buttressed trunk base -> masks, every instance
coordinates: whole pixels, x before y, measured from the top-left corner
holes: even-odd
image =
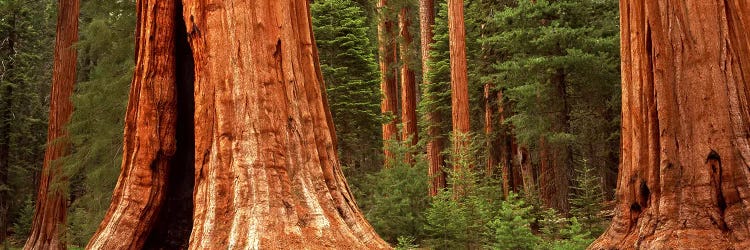
[[[750,85],[750,37],[747,32],[750,27],[750,6],[745,0],[705,1],[667,1],[625,0],[620,2],[622,37],[622,156],[618,181],[616,214],[610,227],[590,248],[597,249],[750,249],[750,206],[747,199],[750,195],[750,143],[747,138],[750,133]]]
[[[172,1],[140,0],[136,2],[139,12],[137,36],[138,60],[128,108],[123,169],[107,216],[87,248],[92,249],[139,249],[144,246],[169,248],[177,246],[193,249],[362,249],[366,248],[385,249],[390,247],[373,230],[357,207],[339,165],[331,116],[327,104],[313,36],[307,0],[224,1],[210,4],[195,0]]]

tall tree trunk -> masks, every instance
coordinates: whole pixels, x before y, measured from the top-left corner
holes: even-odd
[[[398,120],[397,106],[398,104],[398,89],[396,77],[396,68],[394,67],[397,57],[397,45],[394,36],[394,25],[390,18],[389,10],[387,0],[378,0],[377,6],[379,14],[378,31],[379,62],[381,77],[381,90],[383,94],[381,105],[381,111],[384,116],[392,116],[392,119],[383,124],[383,136],[385,161],[386,167],[390,164],[389,162],[393,159],[393,155],[389,148],[389,143],[393,141],[397,141],[398,137],[396,124]]]
[[[442,122],[438,113],[431,108],[427,115],[429,124],[428,129],[427,155],[428,165],[428,176],[430,180],[429,194],[432,196],[437,195],[439,191],[445,188],[446,183],[445,174],[442,169],[444,162],[444,157],[442,153],[443,147],[443,138],[441,138],[440,130],[436,125]],[[421,44],[422,66],[423,83],[426,88],[430,83],[428,75],[431,70],[428,63],[430,59],[431,46],[434,34],[433,30],[433,26],[435,22],[435,4],[434,0],[419,0],[420,22],[420,36]]]
[[[12,84],[7,84],[4,89],[0,90],[3,91],[2,105],[0,111],[0,186],[8,187],[8,179],[8,173],[10,165],[10,140],[13,99],[13,95],[14,89]],[[9,190],[5,189],[0,189],[0,244],[5,243],[7,236],[7,231],[9,223],[9,218],[8,214],[10,206]],[[15,44],[18,38],[16,31],[16,20],[17,16],[15,13],[11,15],[10,28],[7,43],[9,54],[14,53],[16,45]],[[6,66],[6,72],[11,72],[15,67],[13,59]]]
[[[400,42],[401,76],[401,109],[402,113],[401,117],[403,126],[402,131],[402,140],[409,140],[406,145],[411,146],[415,146],[418,141],[417,119],[416,108],[416,89],[415,74],[411,67],[412,65],[411,54],[412,37],[409,30],[411,23],[409,19],[410,11],[410,7],[403,7],[400,11],[399,16]],[[405,156],[405,161],[411,164],[414,162],[413,155],[410,149]]]
[[[485,104],[484,125],[486,155],[486,168],[485,173],[487,177],[491,177],[494,173],[499,163],[502,153],[499,147],[498,141],[500,136],[496,135],[496,130],[495,123],[496,123],[494,110],[496,102],[501,102],[501,99],[496,99],[500,93],[496,94],[492,89],[492,85],[488,83],[484,85],[484,100]],[[502,114],[498,113],[498,118],[502,118]],[[501,169],[501,171],[506,171],[506,169]],[[504,176],[507,173],[503,172]]]
[[[138,0],[136,8],[138,17],[136,27],[136,65],[126,113],[123,151],[123,161],[119,178],[113,194],[111,205],[97,231],[87,245],[87,249],[142,249],[156,221],[166,195],[170,164],[174,158],[177,147],[183,146],[183,142],[178,146],[176,141],[177,113],[177,84],[192,84],[188,82],[177,82],[176,55],[185,51],[176,51],[176,23],[180,13],[174,0]]]
[[[337,155],[332,120],[325,98],[323,79],[320,71],[307,0],[266,0],[247,3],[243,1],[207,4],[201,1],[185,0],[182,7],[169,1],[138,0],[138,58],[128,111],[123,169],[109,213],[89,245],[89,249],[139,249],[145,244],[151,248],[166,248],[157,242],[153,228],[156,221],[170,221],[156,217],[174,181],[170,173],[178,166],[174,158],[189,158],[193,156],[180,148],[193,146],[195,154],[190,160],[195,172],[193,200],[181,200],[193,204],[189,249],[276,249],[305,248],[312,246],[344,249],[383,248],[389,247],[375,232],[358,209],[341,171]],[[194,102],[194,143],[181,141],[179,125],[190,118],[180,116],[180,104]],[[176,60],[186,53],[194,64],[175,67]],[[184,96],[188,91],[179,91],[180,85],[194,85],[194,96]],[[191,43],[185,52],[179,44],[187,38]],[[187,29],[180,32],[182,19]],[[181,76],[181,71],[196,78]],[[174,18],[179,12],[183,18]]]
[[[563,145],[550,143],[548,138],[542,138],[539,145],[540,151],[539,183],[540,193],[540,197],[545,205],[562,212],[567,212],[569,209],[569,194],[570,182],[569,177],[572,171],[572,159],[571,150],[568,145]],[[558,69],[552,77],[551,82],[554,95],[553,98],[558,109],[550,115],[551,119],[551,133],[569,133],[570,129],[570,110],[567,93],[566,75],[563,69]]]
[[[67,178],[64,174],[60,160],[69,153],[70,144],[65,127],[69,121],[73,111],[72,96],[76,79],[76,70],[77,52],[74,46],[78,39],[79,0],[59,0],[58,5],[58,12],[53,71],[53,76],[51,89],[49,119],[46,150],[37,197],[35,211],[31,228],[31,234],[23,249],[66,249],[67,247],[62,237],[66,225],[67,197],[65,189],[68,184]]]
[[[493,149],[490,153],[489,157],[494,157],[494,164],[499,164],[501,172],[501,180],[505,197],[507,197],[510,191],[519,192],[522,185],[521,178],[520,165],[517,160],[513,159],[518,155],[518,148],[511,134],[511,129],[504,125],[505,121],[505,106],[503,100],[503,91],[497,91],[496,97],[497,103],[497,122],[500,126],[500,130],[496,138],[492,141],[491,141]],[[488,163],[493,159],[488,159]]]
[[[524,187],[525,183],[524,176],[522,171],[520,147],[512,136],[506,135],[502,143],[504,147],[504,152],[502,156],[503,158],[501,162],[510,169],[504,171],[508,173],[508,175],[503,177],[503,184],[506,189],[506,197],[508,191],[512,191],[517,193],[521,191]]]
[[[448,0],[448,18],[450,57],[451,75],[451,94],[454,156],[461,158],[469,158],[469,140],[468,136],[470,128],[469,123],[469,109],[468,84],[465,33],[463,0]],[[471,167],[472,166],[468,163],[471,159],[460,159],[454,162],[454,170]]]
[[[530,194],[535,193],[536,183],[536,176],[534,176],[534,171],[529,152],[527,148],[521,146],[517,146],[517,156],[516,156],[518,164],[517,164],[520,168],[521,175],[523,188],[525,193]]]
[[[674,1],[667,4],[660,1],[624,0],[620,2],[622,47],[622,158],[616,194],[618,202],[613,221],[608,230],[592,245],[592,249],[634,248],[643,249],[750,249],[750,230],[748,226],[750,187],[750,172],[746,169],[750,164],[750,143],[747,138],[750,131],[750,78],[750,19],[750,5],[744,0],[710,1]]]

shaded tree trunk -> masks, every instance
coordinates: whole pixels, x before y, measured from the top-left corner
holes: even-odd
[[[493,143],[493,139],[495,131],[494,122],[494,112],[492,103],[495,96],[492,93],[490,84],[484,84],[484,102],[485,106],[484,119],[484,131],[486,139],[486,145],[485,145],[487,152],[487,158],[485,174],[488,176],[492,175],[494,169],[498,164],[499,159],[496,153],[495,146]]]
[[[397,111],[398,103],[398,90],[395,65],[397,57],[397,45],[394,37],[394,25],[390,18],[387,0],[378,0],[377,7],[379,13],[378,30],[379,63],[381,76],[381,90],[383,94],[381,105],[381,113],[386,116],[391,116],[392,119],[383,124],[383,136],[385,161],[386,167],[393,158],[393,154],[389,149],[389,143],[393,141],[397,141],[398,137],[396,124],[398,120],[398,115]]]
[[[448,18],[451,74],[451,95],[454,156],[469,158],[469,118],[469,108],[468,85],[467,67],[466,50],[463,0],[448,0]],[[463,159],[454,162],[453,166],[455,170],[471,167],[468,163],[469,159]]]
[[[429,123],[428,128],[427,156],[428,164],[428,176],[430,180],[429,194],[432,196],[437,195],[439,191],[446,187],[446,183],[445,174],[442,169],[444,162],[444,157],[442,153],[444,140],[441,136],[440,129],[435,125],[442,122],[438,113],[432,109],[427,115],[427,119]],[[419,0],[420,22],[420,36],[421,44],[422,66],[423,83],[426,87],[430,83],[428,75],[431,70],[428,63],[430,59],[431,44],[433,43],[433,26],[435,22],[435,4],[434,0]]]
[[[179,233],[189,249],[286,249],[316,247],[351,249],[390,248],[374,231],[357,207],[342,173],[336,152],[335,136],[312,32],[308,0],[272,0],[205,4],[201,1],[185,0],[182,7],[170,1],[143,0],[137,2],[139,12],[137,38],[138,58],[126,121],[126,135],[123,169],[107,216],[87,248],[92,249],[139,249],[145,244],[150,248],[170,248],[158,243],[163,231]],[[191,186],[178,179],[172,179],[180,158],[187,159],[192,167],[178,171],[195,171],[192,200],[184,199],[179,202],[192,204],[190,234],[183,234],[184,226],[168,224],[167,229],[159,229],[160,223],[174,220],[161,218],[157,214],[170,205],[162,205],[165,194],[171,196],[172,185]],[[191,119],[180,114],[191,111],[191,107],[179,107],[186,104],[194,104],[193,127],[194,143],[181,141],[179,125]],[[195,64],[175,64],[181,56]],[[194,94],[180,89],[184,85],[193,86]],[[190,46],[183,49],[180,42],[188,38]],[[182,19],[187,30],[180,31]]]
[[[534,170],[528,149],[522,146],[517,146],[517,155],[516,157],[518,164],[517,164],[520,168],[521,175],[523,188],[525,193],[531,194],[536,192],[536,177],[534,174]]]
[[[620,2],[622,47],[622,157],[616,194],[618,202],[613,221],[609,228],[590,248],[595,249],[631,248],[650,249],[750,249],[750,233],[747,225],[750,206],[747,199],[750,195],[750,174],[747,169],[750,157],[750,115],[748,111],[750,99],[750,36],[747,31],[750,27],[750,5],[741,0],[713,1],[675,1],[667,3],[658,1],[626,0]]]
[[[70,145],[67,131],[65,127],[69,121],[73,111],[72,96],[76,79],[76,70],[77,52],[74,46],[78,39],[79,0],[59,0],[58,5],[58,13],[53,72],[51,89],[49,119],[45,156],[43,164],[30,236],[23,249],[66,249],[67,247],[62,237],[66,227],[67,203],[68,199],[66,189],[68,182],[62,168],[61,158],[68,154]]]
[[[417,119],[416,108],[417,103],[416,98],[417,93],[416,89],[415,74],[411,68],[412,64],[411,55],[412,37],[409,30],[411,23],[409,19],[410,7],[403,7],[400,11],[399,16],[400,42],[401,76],[401,117],[403,126],[402,131],[402,140],[409,140],[406,145],[411,146],[415,146],[418,141]],[[405,161],[411,164],[414,164],[413,154],[410,149],[405,156]]]
[[[507,197],[510,191],[518,193],[523,187],[523,181],[521,171],[521,156],[519,150],[520,149],[516,143],[510,127],[504,126],[506,114],[505,105],[503,99],[503,91],[497,91],[496,97],[497,101],[497,122],[501,127],[496,139],[492,141],[493,144],[496,163],[500,165],[503,190],[505,197]]]

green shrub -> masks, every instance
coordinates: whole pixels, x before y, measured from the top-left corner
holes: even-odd
[[[383,239],[393,244],[397,243],[400,236],[413,237],[417,243],[425,237],[424,229],[425,219],[424,212],[429,204],[427,172],[426,164],[421,155],[416,156],[414,167],[406,163],[403,158],[409,147],[392,142],[390,149],[394,156],[389,168],[384,168],[373,174],[368,175],[362,179],[354,179],[353,189],[358,202],[367,219]]]
[[[540,243],[540,238],[532,233],[531,224],[533,220],[530,216],[531,207],[529,206],[515,194],[511,192],[506,200],[501,204],[498,216],[491,222],[489,226],[493,230],[495,242],[490,246],[493,249],[535,249]]]
[[[12,224],[11,230],[14,232],[13,237],[15,241],[23,242],[29,237],[31,229],[34,213],[35,206],[34,201],[30,195],[24,201],[23,205],[19,211],[15,220],[16,222]]]

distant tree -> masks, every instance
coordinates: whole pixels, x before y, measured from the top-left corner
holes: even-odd
[[[617,154],[611,143],[616,140],[617,120],[615,114],[618,106],[611,102],[619,95],[617,29],[616,23],[617,1],[578,1],[566,0],[554,1],[540,0],[535,2],[519,1],[495,14],[487,25],[498,31],[482,39],[489,49],[502,55],[504,59],[494,64],[494,70],[487,77],[512,105],[512,113],[507,119],[519,144],[529,149],[531,154],[521,161],[534,161],[534,176],[539,177],[531,182],[538,184],[540,197],[546,205],[566,213],[570,207],[568,200],[572,181],[574,164],[579,164],[586,158],[597,170],[611,168],[611,153]]]
[[[576,218],[581,223],[582,229],[594,236],[600,235],[603,231],[603,225],[604,218],[599,214],[603,210],[604,194],[600,186],[602,183],[601,178],[591,166],[586,163],[582,165],[577,167],[573,190],[569,199],[571,204],[570,215]]]
[[[381,104],[381,113],[386,117],[386,121],[382,124],[382,133],[384,145],[384,154],[386,167],[393,158],[392,153],[388,150],[389,146],[388,144],[399,141],[396,124],[398,120],[398,92],[396,63],[397,61],[397,47],[393,17],[393,11],[387,0],[378,0],[377,4],[378,18],[378,49],[381,84],[382,99]]]
[[[311,3],[311,10],[313,18],[313,27],[320,57],[321,67],[326,86],[327,92],[335,126],[342,163],[346,166],[359,168],[366,167],[377,169],[382,165],[380,154],[382,142],[380,120],[381,115],[379,109],[380,102],[379,75],[373,44],[368,37],[369,28],[366,17],[360,7],[351,0],[322,0]]]
[[[401,4],[403,5],[398,15],[399,37],[399,52],[401,68],[400,76],[401,86],[401,111],[402,133],[401,137],[405,144],[412,147],[416,145],[418,141],[417,116],[417,88],[415,78],[415,73],[414,69],[412,45],[413,40],[410,29],[411,27],[411,8],[410,3],[406,2]],[[410,150],[407,152],[404,160],[413,164],[414,160],[413,152]]]
[[[67,186],[69,183],[62,166],[62,159],[70,152],[70,144],[66,127],[73,112],[73,104],[71,100],[76,80],[76,68],[77,54],[74,46],[78,39],[78,23],[80,7],[78,0],[60,0],[58,4],[58,13],[53,72],[51,88],[49,120],[46,151],[40,178],[35,211],[31,234],[23,249],[67,249],[67,244],[61,235],[65,232],[68,204]]]
[[[464,4],[463,0],[448,0],[448,25],[450,61],[450,68],[452,124],[453,127],[452,132],[454,155],[465,155],[468,149],[469,142],[468,135],[470,131],[469,106],[469,97],[466,46],[466,32],[464,16]],[[455,171],[472,166],[463,166],[454,161],[453,167]]]
[[[428,176],[430,177],[430,196],[437,195],[446,185],[446,176],[443,170],[446,163],[445,155],[443,151],[448,144],[447,137],[451,126],[449,122],[451,114],[450,98],[451,94],[450,85],[450,63],[447,18],[447,4],[443,1],[438,4],[439,10],[436,16],[430,47],[429,56],[423,66],[429,69],[423,72],[424,76],[422,91],[422,98],[420,98],[419,109],[423,134],[421,138],[427,141]]]
[[[118,1],[105,4],[95,1],[83,1],[81,7],[82,16],[80,27],[80,39],[76,46],[79,56],[79,81],[76,85],[76,94],[73,99],[75,109],[68,128],[73,149],[71,153],[64,161],[66,174],[71,177],[69,219],[68,217],[70,243],[76,245],[85,245],[97,229],[107,210],[120,170],[125,111],[127,105],[129,88],[133,73],[134,57],[135,1]]]
[[[28,216],[22,216],[35,192],[35,180],[38,176],[44,157],[48,108],[47,96],[51,77],[52,67],[50,63],[54,41],[54,21],[55,17],[54,2],[44,0],[34,1],[6,0],[0,2],[0,249],[7,239],[9,225],[29,225],[31,221],[19,221],[31,218]],[[20,228],[24,230],[12,232],[15,240],[25,240],[28,235],[23,234],[29,228]]]

